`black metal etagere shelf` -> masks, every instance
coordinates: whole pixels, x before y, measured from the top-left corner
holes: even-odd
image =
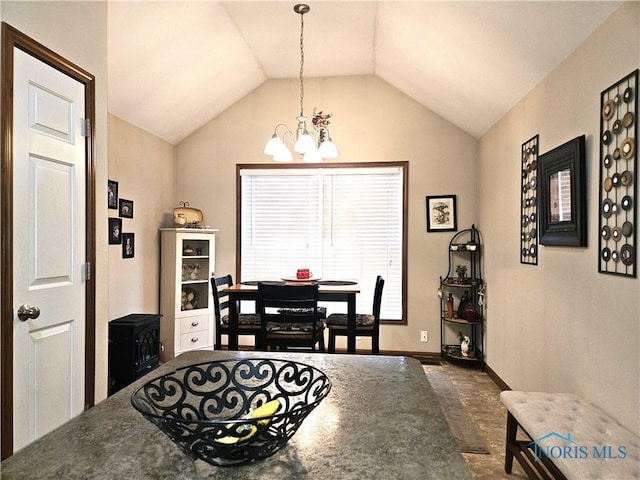
[[[460,231],[453,236],[449,244],[449,252],[448,270],[445,276],[441,276],[439,294],[441,300],[440,304],[441,332],[441,354],[443,358],[451,360],[479,364],[481,367],[484,363],[484,293],[485,287],[481,272],[482,240],[479,232],[473,224],[471,228]],[[463,353],[461,343],[459,339],[460,335],[469,337],[470,343],[468,352]]]

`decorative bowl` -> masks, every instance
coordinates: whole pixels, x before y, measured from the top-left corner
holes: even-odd
[[[246,464],[269,456],[280,450],[295,433],[305,418],[328,395],[332,383],[323,372],[312,366],[287,360],[250,358],[241,360],[233,359],[202,363],[184,367],[150,381],[135,391],[130,399],[133,407],[166,434],[190,456],[218,466],[233,466]]]

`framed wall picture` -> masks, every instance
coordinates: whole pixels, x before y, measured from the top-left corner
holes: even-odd
[[[127,218],[133,218],[133,201],[129,200],[121,199],[119,201],[119,213],[120,217]]]
[[[545,245],[583,247],[587,247],[586,183],[585,160],[585,135],[572,140],[544,154],[539,157],[539,168],[538,197],[541,205],[540,218],[540,244]]]
[[[135,233],[122,233],[122,258],[133,258],[135,253]]]
[[[121,244],[122,240],[122,220],[119,218],[109,218],[108,220],[109,244]]]
[[[108,180],[108,209],[118,209],[118,182],[112,180]]]
[[[442,195],[440,196],[426,196],[426,203],[427,232],[446,232],[457,231],[456,195]]]

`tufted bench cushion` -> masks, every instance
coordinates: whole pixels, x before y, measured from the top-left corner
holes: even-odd
[[[509,413],[507,429],[507,457],[505,461],[505,470],[510,473],[513,456],[522,464],[528,458],[529,467],[522,466],[531,478],[546,477],[538,472],[534,472],[533,468],[539,470],[540,465],[534,465],[546,456],[566,479],[612,479],[616,480],[631,479],[640,479],[640,437],[621,426],[615,420],[593,405],[575,394],[513,391],[503,391],[499,396]],[[521,427],[530,438],[525,441],[516,442],[517,427]],[[529,448],[529,453],[519,454],[523,446]],[[562,477],[552,472],[550,478]]]

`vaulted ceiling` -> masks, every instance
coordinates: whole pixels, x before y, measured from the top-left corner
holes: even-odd
[[[525,2],[477,1],[341,1],[307,1],[312,10],[304,17],[304,78],[353,75],[376,75],[473,136],[480,137],[586,39],[621,3],[608,1]],[[298,78],[300,65],[300,16],[293,12],[294,1],[198,1],[110,1],[108,5],[108,106],[109,112],[175,145],[270,78]]]

